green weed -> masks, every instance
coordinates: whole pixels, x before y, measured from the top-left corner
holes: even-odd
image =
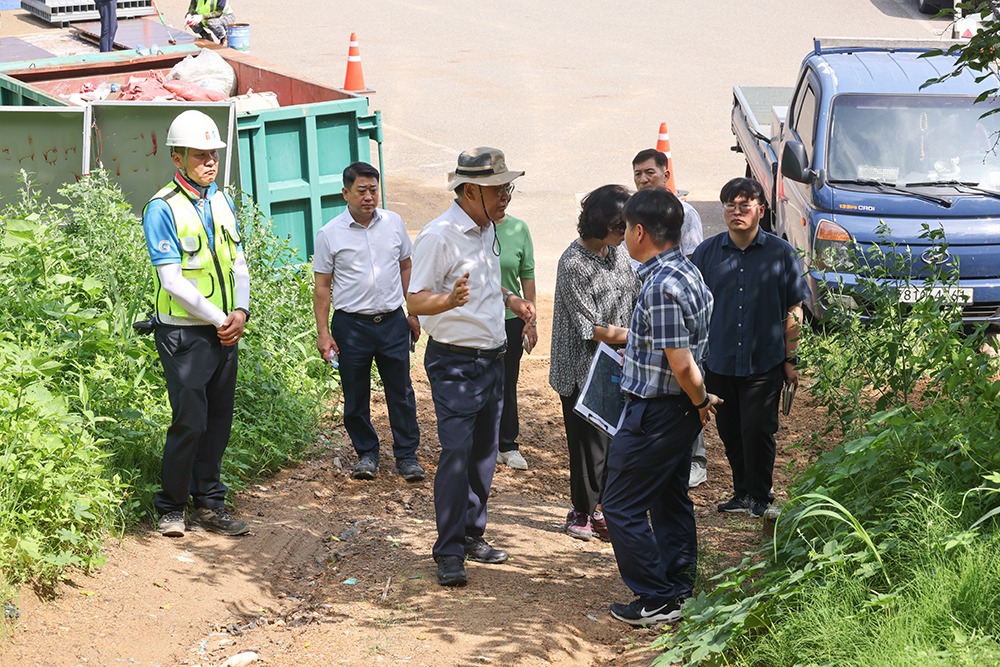
[[[151,337],[139,337],[130,326],[148,310],[151,274],[142,228],[119,192],[101,172],[59,191],[70,204],[52,204],[36,197],[25,174],[23,191],[0,214],[0,381],[0,578],[11,584],[30,581],[46,587],[68,567],[91,568],[102,564],[101,542],[108,531],[120,530],[152,513],[152,497],[158,487],[164,434],[171,417],[161,370]],[[312,350],[311,273],[289,266],[295,252],[270,232],[269,224],[251,207],[240,207],[239,216],[251,273],[253,319],[241,346],[236,412],[232,439],[224,464],[224,479],[230,487],[299,457],[314,433],[325,401],[335,394],[338,377]]]

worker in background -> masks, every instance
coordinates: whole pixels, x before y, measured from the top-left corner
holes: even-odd
[[[666,189],[670,177],[669,160],[664,153],[655,149],[646,149],[639,152],[632,161],[633,179],[637,190],[654,189]],[[684,217],[679,246],[682,254],[689,259],[703,239],[703,225],[697,210],[685,201],[679,200],[683,209]],[[689,487],[694,488],[707,481],[707,458],[703,431],[699,432],[693,448],[689,477]]]
[[[501,150],[483,147],[461,153],[447,188],[457,195],[448,211],[425,226],[415,239],[411,279],[407,299],[408,312],[420,316],[429,337],[424,362],[435,406],[441,452],[433,486],[438,537],[431,551],[438,566],[438,583],[443,586],[463,586],[467,583],[464,559],[485,563],[503,563],[509,554],[491,546],[483,538],[487,522],[487,504],[498,453],[498,433],[503,401],[504,357],[507,345],[504,321],[504,305],[527,323],[534,322],[535,305],[502,287],[495,221],[502,220],[513,190],[512,182],[525,172],[508,170]]]
[[[173,180],[154,195],[143,211],[143,228],[154,272],[155,343],[163,369],[172,413],[162,460],[162,487],[154,499],[160,534],[172,537],[184,536],[185,530],[208,530],[224,535],[240,535],[249,531],[247,523],[233,519],[225,509],[226,486],[221,482],[221,461],[229,441],[233,415],[238,362],[238,344],[249,316],[249,271],[244,257],[233,201],[215,185],[219,164],[219,149],[226,146],[210,116],[191,109],[178,115],[169,127],[166,141],[176,172]],[[194,509],[185,525],[185,511],[190,499]]]
[[[189,27],[202,38],[211,41],[213,33],[222,46],[227,46],[227,27],[235,22],[235,16],[228,0],[191,0],[185,18],[185,25]]]
[[[370,397],[372,363],[376,364],[383,386],[393,440],[396,472],[409,482],[423,481],[425,473],[416,459],[419,437],[415,400],[410,378],[410,349],[421,333],[417,316],[407,316],[402,307],[410,279],[412,243],[400,215],[379,208],[379,170],[366,162],[354,162],[344,170],[342,192],[348,207],[317,232],[313,265],[315,280],[313,304],[318,333],[317,347],[323,359],[329,359],[331,351],[337,354],[344,399],[343,422],[359,459],[353,470],[354,479],[373,480],[379,466],[379,438],[371,422]],[[330,319],[331,304],[335,311]]]
[[[519,421],[517,397],[517,386],[519,375],[519,366],[523,351],[531,352],[538,340],[537,322],[526,323],[510,310],[505,310],[505,326],[507,338],[507,351],[504,357],[505,374],[504,387],[504,401],[500,424],[498,462],[516,470],[526,470],[529,466],[521,453],[517,440],[519,433]],[[495,222],[500,252],[501,285],[516,295],[534,303],[536,299],[533,247],[530,231],[525,222],[508,214]]]
[[[116,34],[118,25],[116,9],[116,0],[95,0],[96,7],[100,18],[101,31],[99,43],[101,52],[109,52],[113,50],[114,39]]]

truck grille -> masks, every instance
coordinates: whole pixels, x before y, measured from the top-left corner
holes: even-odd
[[[963,320],[974,320],[979,321],[998,317],[998,311],[1000,311],[1000,302],[979,302],[967,305],[963,309]]]

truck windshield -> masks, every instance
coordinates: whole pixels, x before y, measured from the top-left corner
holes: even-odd
[[[975,104],[975,98],[925,95],[875,95],[845,94],[835,98],[832,106],[827,167],[830,180],[852,181],[869,179],[902,186],[910,183],[931,184],[946,181],[959,182],[1000,191],[1000,113],[982,117],[984,113],[1000,107],[997,97]]]

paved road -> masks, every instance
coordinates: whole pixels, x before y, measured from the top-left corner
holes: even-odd
[[[343,84],[349,33],[358,32],[366,83],[377,91],[371,106],[382,110],[385,127],[385,165],[389,204],[416,230],[446,207],[445,176],[461,150],[481,145],[496,145],[506,151],[509,167],[528,171],[518,182],[511,213],[530,221],[535,240],[540,290],[552,291],[557,258],[574,237],[579,196],[600,185],[615,182],[631,185],[630,159],[637,151],[654,145],[660,121],[669,125],[678,185],[702,214],[709,234],[723,229],[716,193],[727,179],[744,173],[741,157],[731,152],[730,110],[732,85],[791,85],[814,36],[931,37],[947,28],[946,21],[929,21],[915,10],[916,0],[723,0],[709,4],[692,0],[643,0],[619,5],[593,0],[564,3],[531,1],[375,0],[356,4],[316,0],[276,3],[270,0],[232,0],[239,20],[251,23],[251,54],[336,87]],[[157,4],[175,26],[181,25],[187,0],[159,0]]]

